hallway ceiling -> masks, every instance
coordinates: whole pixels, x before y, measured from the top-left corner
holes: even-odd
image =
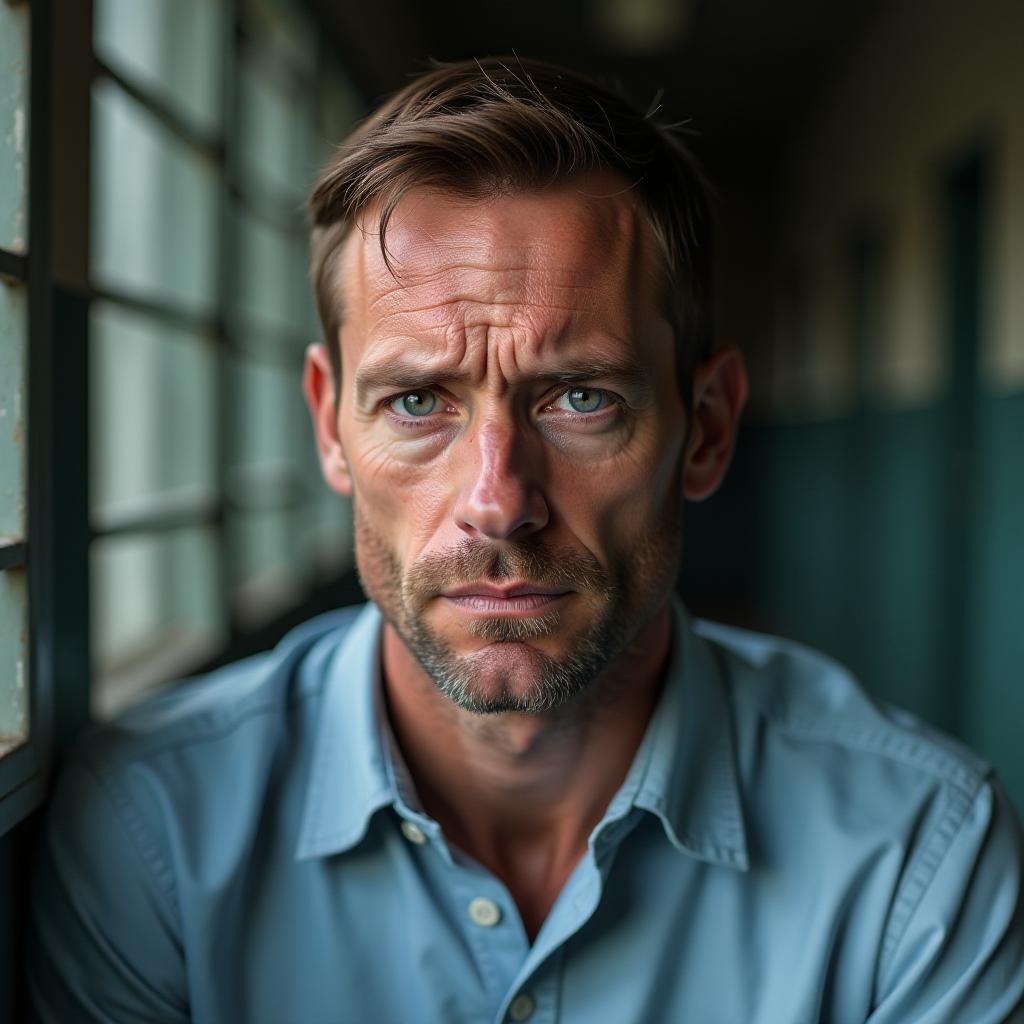
[[[745,160],[769,160],[790,122],[816,93],[824,76],[842,57],[880,5],[876,0],[824,4],[817,0],[573,0],[559,3],[551,0],[446,0],[442,3],[411,0],[375,0],[371,3],[308,0],[324,32],[331,38],[356,84],[372,102],[398,87],[431,57],[446,60],[511,52],[554,60],[612,82],[619,82],[637,105],[646,108],[663,89],[662,116],[669,120],[689,120],[700,135],[695,147],[713,168]],[[650,27],[647,38],[631,43],[630,25],[639,22]]]

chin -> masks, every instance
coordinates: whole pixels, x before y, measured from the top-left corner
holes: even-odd
[[[536,686],[549,665],[560,660],[561,651],[549,652],[539,650],[529,642],[488,642],[481,646],[474,639],[472,648],[456,644],[451,647],[450,667],[471,682],[472,687],[487,691],[502,691],[525,692]]]
[[[512,641],[510,642],[490,642],[465,656],[464,660],[468,667],[483,680],[492,676],[513,681],[519,680],[525,685],[537,678],[547,662],[553,659],[558,660],[558,652],[542,651],[528,641]]]
[[[450,651],[447,658],[435,660],[428,656],[423,662],[441,693],[461,708],[479,714],[510,712],[532,714],[548,712],[566,706],[593,677],[587,667],[565,652],[553,657],[526,643],[491,643],[468,655],[457,655]]]

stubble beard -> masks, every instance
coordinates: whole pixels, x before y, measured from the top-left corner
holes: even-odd
[[[443,695],[459,707],[480,716],[509,712],[539,714],[571,709],[575,715],[611,696],[599,682],[661,607],[675,582],[681,546],[681,505],[667,511],[657,529],[643,533],[623,556],[614,579],[588,552],[548,547],[533,539],[500,544],[469,538],[457,549],[419,561],[405,574],[397,557],[363,513],[359,501],[353,497],[356,561],[363,588]],[[471,634],[491,644],[528,644],[514,671],[487,669],[488,682],[480,681],[489,647],[470,655],[458,655],[451,644],[426,622],[423,612],[430,600],[442,591],[468,582],[522,579],[541,585],[569,589],[596,609],[593,621],[556,658],[528,643],[557,633],[564,620],[559,609],[530,617],[473,617],[465,626]],[[612,686],[629,683],[619,677]]]

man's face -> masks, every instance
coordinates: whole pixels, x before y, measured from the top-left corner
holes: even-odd
[[[594,176],[544,191],[475,202],[425,191],[410,193],[398,207],[386,239],[396,277],[383,262],[375,230],[352,231],[343,262],[342,390],[337,426],[344,466],[335,487],[353,493],[357,563],[364,587],[402,641],[438,686],[461,706],[478,712],[547,710],[563,705],[590,686],[664,606],[675,579],[680,548],[686,437],[684,408],[678,389],[673,335],[658,302],[657,259],[648,227],[617,176]]]

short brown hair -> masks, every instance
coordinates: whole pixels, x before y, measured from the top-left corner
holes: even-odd
[[[678,131],[642,114],[623,99],[585,77],[544,62],[512,57],[436,65],[406,86],[364,121],[343,143],[316,183],[311,196],[311,276],[336,382],[340,379],[339,329],[342,321],[338,274],[343,243],[361,214],[374,204],[379,208],[379,245],[390,270],[385,236],[389,219],[404,195],[414,188],[427,187],[475,198],[542,189],[578,174],[606,170],[618,171],[630,183],[649,219],[664,259],[668,314],[677,338],[680,388],[687,397],[693,367],[710,351],[712,333],[710,223],[706,183]]]

